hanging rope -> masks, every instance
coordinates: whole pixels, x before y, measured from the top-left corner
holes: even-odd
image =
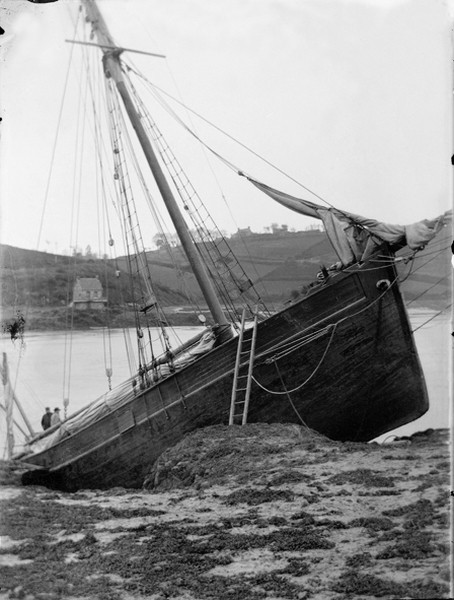
[[[106,249],[106,235],[105,220],[101,218],[106,201],[103,172],[102,156],[100,150],[102,144],[101,132],[96,117],[97,113],[94,94],[94,90],[90,87],[92,94],[92,105],[94,117],[95,150],[98,160],[95,173],[96,179],[96,196],[98,247],[103,260],[104,292],[106,301],[105,310],[105,327],[102,331],[104,367],[108,385],[108,389],[112,390],[113,361],[110,316],[110,305],[109,286],[108,267]],[[109,243],[112,239],[109,227]],[[112,245],[108,245],[109,248],[112,255]],[[100,87],[98,85],[98,93]]]
[[[300,421],[304,427],[308,430],[309,430],[309,428],[301,416],[301,415],[294,404],[291,398],[290,393],[286,388],[285,384],[284,382],[278,365],[275,361],[274,364],[281,382],[283,388],[287,396],[287,398],[292,408]]]
[[[369,309],[377,303],[388,293],[398,280],[397,275],[384,292],[383,292],[374,300],[361,309],[350,315],[348,315],[340,319],[333,324],[329,324],[324,329],[314,333],[319,337],[322,332],[327,332],[331,327],[332,329],[331,335],[326,348],[319,362],[309,377],[302,383],[292,390],[281,392],[270,390],[266,388],[252,376],[254,382],[265,391],[273,395],[283,395],[288,393],[292,393],[300,389],[310,381],[319,369],[327,354],[333,340],[335,331],[340,324],[347,320],[351,320],[358,315]],[[257,356],[257,361],[274,351],[274,355],[266,360],[265,363],[271,363],[280,359],[291,351],[287,347],[282,354],[277,354],[276,349],[284,348],[287,344],[279,344],[269,350]],[[301,341],[300,346],[307,344],[310,340],[309,338]]]
[[[137,236],[141,233],[136,219],[136,215],[133,204],[132,191],[125,159],[122,141],[120,118],[119,119],[120,110],[115,88],[110,79],[106,81],[106,93],[109,109],[111,142],[114,160],[114,178],[119,199],[119,207],[122,217],[122,229],[124,226],[124,238],[127,251],[127,261],[131,296],[133,300],[137,347],[139,360],[139,371],[147,362],[143,340],[143,332],[141,327],[134,283],[134,275],[140,273],[138,258],[140,250]]]
[[[74,46],[71,47],[66,72],[65,79],[57,121],[56,131],[51,155],[51,159],[42,207],[40,224],[37,237],[36,248],[38,250],[40,242],[48,198],[53,171],[53,167],[55,158],[58,139],[65,100],[73,54]],[[80,15],[80,11],[78,11],[77,18],[74,27],[73,38],[75,37],[79,22]]]
[[[102,207],[101,207],[103,230],[103,247],[106,248],[106,239],[110,260],[114,263],[115,281],[124,315],[126,318],[125,300],[121,283],[119,276],[121,272],[116,255],[114,255],[114,244],[109,207],[108,197],[113,208],[119,216],[118,208],[121,204],[116,187],[114,187],[113,194],[109,184],[110,180],[107,176],[103,156],[107,157],[107,150],[104,141],[102,129],[99,125],[97,116],[96,101],[94,92],[91,87],[92,93],[92,101],[94,120],[95,125],[94,130],[95,147],[98,160],[98,170],[100,174]],[[109,389],[111,389],[111,380],[113,372],[112,363],[112,342],[110,322],[110,314],[108,268],[107,260],[105,260],[105,286],[107,297],[106,317],[107,323],[107,342],[103,330],[104,357],[105,368]],[[134,354],[132,348],[132,344],[128,328],[122,326],[126,356],[131,377],[137,372],[137,367],[134,363]],[[105,79],[102,69],[101,63],[98,63],[97,77],[98,105],[104,107],[107,103],[105,88]],[[125,240],[125,234],[121,239]],[[125,247],[125,255],[128,252]],[[119,219],[122,226],[123,221]],[[116,201],[113,196],[117,196]]]
[[[71,48],[69,55],[60,103],[52,150],[50,163],[43,200],[42,202],[41,215],[36,244],[36,250],[39,249],[49,194],[52,178],[60,127],[66,96],[73,55],[73,48]],[[14,386],[17,386],[21,366],[22,352],[22,347],[16,365],[14,379]],[[15,308],[18,296],[16,275],[13,267],[12,271],[15,287],[15,293],[14,306]],[[79,24],[80,11],[78,11],[77,18],[74,24],[74,30],[73,35],[75,35]],[[25,320],[28,316],[30,307],[27,305],[25,313]]]
[[[72,189],[71,212],[70,245],[73,249],[73,255],[68,272],[67,285],[67,294],[65,322],[65,334],[63,364],[63,374],[62,391],[64,411],[64,415],[66,419],[70,396],[71,380],[73,331],[74,317],[74,304],[70,302],[72,288],[76,280],[77,252],[80,217],[81,193],[82,171],[83,163],[82,158],[85,140],[85,129],[84,125],[86,113],[86,102],[88,91],[88,83],[83,87],[83,81],[87,82],[87,79],[81,76],[83,64],[79,76],[79,93],[76,126],[76,132]],[[85,66],[86,73],[89,67]]]
[[[253,375],[252,378],[257,385],[262,389],[268,393],[272,395],[288,395],[297,391],[303,387],[313,378],[320,368],[327,355],[328,351],[331,346],[333,340],[337,325],[337,323],[327,327],[327,331],[330,327],[332,330],[328,343],[322,356],[317,365],[310,375],[299,385],[291,390],[284,389],[286,391],[280,392],[271,390],[262,385]],[[274,357],[268,361],[275,364],[277,359]]]

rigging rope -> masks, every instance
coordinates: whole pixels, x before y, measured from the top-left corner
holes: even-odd
[[[91,84],[90,86],[94,123],[95,152],[98,159],[95,163],[96,201],[97,217],[98,252],[102,256],[104,269],[103,273],[104,277],[104,291],[106,303],[104,308],[105,318],[105,326],[102,331],[104,367],[109,390],[112,390],[113,361],[110,316],[110,303],[109,288],[108,267],[106,249],[106,233],[105,220],[101,218],[106,201],[105,193],[103,168],[101,152],[102,142],[102,134],[101,129],[98,125],[95,94]],[[102,88],[99,84],[99,67],[95,72],[98,95],[98,102]],[[112,238],[109,234],[109,240]],[[109,247],[112,252],[112,246]]]
[[[203,244],[199,249],[203,249],[213,280],[221,296],[228,307],[232,320],[240,318],[231,297],[230,285],[236,287],[239,291],[243,301],[252,313],[252,309],[244,295],[245,291],[254,289],[252,283],[239,263],[228,243],[219,231],[199,196],[186,175],[145,106],[138,95],[127,73],[124,73],[138,107],[140,113],[144,119],[150,134],[157,145],[163,161],[187,212],[194,223],[199,240],[195,239],[194,233],[190,232],[196,245],[198,240]],[[266,312],[269,312],[257,292],[254,290],[256,296],[253,305],[260,304]],[[209,220],[214,227],[212,231],[207,225]],[[225,247],[226,253],[221,250],[221,244]],[[225,269],[218,277],[220,268]],[[233,269],[237,269],[239,273],[234,273]],[[216,253],[216,259],[212,254]],[[215,232],[219,234],[214,237]]]
[[[133,147],[132,141],[127,128],[123,119],[122,119],[125,138],[129,153],[132,160],[134,168],[149,208],[160,234],[165,241],[165,245],[171,260],[176,270],[180,274],[183,285],[186,290],[186,295],[188,300],[193,306],[197,306],[199,314],[202,312],[200,307],[193,298],[182,274],[182,270],[177,264],[169,242],[167,236],[164,232],[163,219],[157,207],[154,202],[151,194],[145,180],[144,176]],[[161,321],[167,321],[164,313],[158,305],[158,311],[156,315],[156,320],[159,326]],[[180,338],[175,330],[176,339]]]
[[[252,378],[257,385],[262,389],[268,393],[275,395],[287,395],[297,391],[306,385],[315,375],[321,366],[326,357],[328,351],[331,346],[338,323],[330,325],[325,329],[333,328],[327,345],[323,354],[317,365],[310,375],[299,385],[291,390],[287,390],[286,388],[284,392],[279,392],[267,389],[265,386],[263,386],[253,375]],[[274,363],[278,360],[274,357],[268,360]],[[282,383],[284,383],[281,378]]]
[[[229,213],[231,220],[235,225],[237,230],[237,234],[249,258],[249,265],[255,275],[255,281],[254,286],[257,290],[257,285],[258,283],[266,294],[267,290],[265,283],[260,280],[260,275],[250,254],[249,249],[241,232],[237,222],[232,212],[223,190],[222,190],[220,182],[206,152],[207,148],[205,144],[200,142],[198,134],[196,139],[198,139],[203,155],[223,201]],[[151,90],[152,95],[167,112],[171,111],[169,105],[164,103],[162,99],[157,95],[153,87]],[[182,97],[180,90],[167,61],[166,62],[169,72],[178,94]],[[180,99],[180,104],[187,109],[187,117],[193,130],[195,131],[195,126],[191,118],[190,111]],[[145,89],[150,91],[150,87],[145,79],[139,76],[139,82],[141,82]],[[129,65],[124,64],[127,69],[136,74],[138,69],[129,69]],[[171,112],[173,118],[178,118],[174,112]],[[264,306],[266,312],[271,315],[271,312]],[[233,168],[237,173],[237,167]],[[259,296],[261,295],[257,292]]]
[[[221,129],[191,109],[185,104],[170,94],[169,94],[148,80],[136,69],[126,64],[127,69],[132,72],[145,82],[154,91],[154,95],[165,109],[194,137],[205,147],[212,152],[233,169],[233,164],[223,158],[209,146],[204,143],[194,130],[187,126],[183,121],[163,99],[159,92],[170,98],[185,108],[185,110],[192,113],[237,143],[241,145],[274,168],[277,168],[267,161],[261,156],[257,154]],[[321,197],[316,194],[299,182],[289,176],[279,169],[276,169],[324,202],[334,208],[331,204]],[[411,264],[408,274],[401,280],[404,281],[410,276],[412,272],[416,272]],[[414,258],[416,252],[409,259]]]
[[[441,254],[451,246],[444,248],[443,248],[437,251],[437,253],[431,258],[422,264],[420,265],[411,272],[415,273],[416,272],[434,260]],[[416,257],[414,257],[420,259],[424,258],[425,255],[421,255]]]
[[[67,284],[67,300],[66,304],[67,308],[65,318],[65,333],[63,363],[63,378],[62,387],[64,411],[65,419],[67,415],[67,408],[69,401],[71,382],[73,329],[74,317],[74,304],[70,302],[70,289],[71,283],[74,285],[76,278],[77,252],[81,196],[82,168],[82,158],[85,140],[85,127],[83,126],[85,119],[81,118],[82,106],[83,104],[83,110],[82,117],[86,116],[86,100],[88,92],[88,83],[83,89],[83,79],[79,73],[79,93],[76,126],[76,133],[74,157],[74,168],[72,186],[70,241],[70,246],[73,247],[72,268],[72,277],[70,272],[68,273]],[[69,332],[70,332],[68,337],[68,311],[71,307],[71,313]],[[79,178],[78,183],[76,180],[78,169],[79,171]]]
[[[331,344],[337,327],[340,324],[345,321],[353,318],[369,309],[383,298],[396,283],[398,281],[398,277],[396,276],[386,289],[374,300],[358,311],[350,315],[345,316],[334,323],[328,325],[322,330],[320,330],[313,335],[318,334],[328,331],[330,327],[333,328],[328,344],[320,361],[310,376],[301,384],[292,390],[283,392],[278,392],[267,389],[258,382],[254,376],[252,376],[253,380],[264,390],[274,395],[283,395],[287,393],[291,393],[300,389],[313,377],[320,367],[324,360]],[[285,344],[278,344],[266,352],[265,352],[258,355],[256,361],[275,350],[285,346]],[[264,362],[274,362],[286,355],[288,351],[281,354],[276,354]],[[303,345],[309,342],[306,340],[300,344]]]
[[[292,340],[288,342],[284,342],[274,347],[274,348],[278,347],[280,351],[278,355],[275,355],[271,358],[266,360],[271,361],[276,358],[280,359],[290,354],[297,349],[317,339],[325,334],[329,330],[330,326],[327,326],[308,335],[303,332],[295,336]]]
[[[104,165],[103,156],[107,157],[108,153],[104,141],[102,129],[99,125],[98,118],[99,111],[97,109],[94,87],[98,90],[98,105],[107,105],[104,83],[106,79],[101,71],[102,65],[97,61],[98,68],[95,72],[93,78],[93,86],[90,77],[88,81],[91,98],[91,104],[94,123],[93,129],[88,125],[93,137],[97,162],[96,177],[101,176],[101,189],[103,221],[104,249],[106,239],[105,230],[107,224],[109,252],[111,259],[115,261],[115,273],[122,307],[125,312],[125,305],[122,286],[118,276],[120,272],[117,258],[113,256],[113,248],[114,242],[107,198],[109,194],[111,204],[118,215],[120,203],[117,188],[114,186],[114,195],[118,198],[116,203],[113,197],[111,188],[105,174],[106,170]],[[103,330],[103,340],[105,356],[105,370],[109,387],[111,386],[112,364],[111,337],[109,320],[110,310],[107,305],[108,352],[106,357],[105,333]],[[128,362],[130,374],[136,373],[137,369],[133,363],[133,355],[128,328],[122,327],[125,341],[126,357]],[[107,261],[105,267],[105,290],[109,289],[107,274]],[[84,56],[87,71],[90,70],[86,52]],[[123,234],[120,239],[126,239]],[[98,239],[100,237],[98,225]]]
[[[184,108],[187,111],[193,114],[218,131],[258,158],[266,164],[311,194],[319,200],[346,217],[359,228],[364,229],[364,226],[359,223],[348,213],[336,207],[327,200],[284,171],[240,141],[222,129],[158,86],[150,81],[137,69],[128,64],[123,62],[124,67],[132,72],[146,83],[154,92],[155,96],[161,104],[174,119],[191,135],[196,139],[209,151],[228,167],[241,176],[249,177],[245,172],[237,167],[207,144],[181,119],[164,99],[160,96],[160,92]]]
[[[131,295],[135,298],[136,292],[133,280],[135,274],[142,279],[147,289],[146,295],[141,294],[142,306],[140,310],[144,317],[148,331],[149,346],[147,343],[140,320],[139,305],[134,299],[134,313],[136,322],[137,344],[139,355],[139,371],[143,380],[141,385],[146,385],[145,380],[148,376],[144,365],[151,363],[154,354],[147,311],[153,310],[155,314],[156,324],[160,330],[161,343],[167,354],[171,357],[170,339],[166,330],[168,325],[167,320],[157,300],[153,290],[151,276],[142,237],[140,224],[138,219],[132,185],[126,163],[126,149],[135,158],[134,163],[139,179],[143,181],[143,177],[135,156],[124,119],[116,89],[110,81],[108,87],[110,108],[111,126],[111,141],[114,154],[115,174],[120,200],[120,207],[124,222],[127,227],[124,232],[127,249],[127,261],[130,277]],[[147,344],[151,357],[147,356]]]
[[[36,245],[37,250],[39,247],[47,204],[53,170],[53,166],[55,158],[58,138],[65,100],[71,65],[73,54],[74,46],[72,45],[68,62],[65,79],[62,96],[60,103],[59,114],[58,113],[56,131],[51,156],[50,164],[46,186],[43,203],[40,223]],[[78,27],[80,15],[80,11],[78,11],[76,22],[74,28],[73,37],[75,36]]]
[[[127,261],[129,276],[130,291],[133,300],[138,354],[139,360],[139,370],[147,361],[144,346],[142,342],[143,335],[140,322],[137,303],[135,299],[134,274],[140,272],[138,255],[140,251],[136,231],[140,237],[140,230],[136,221],[136,214],[133,206],[129,205],[132,200],[132,191],[124,155],[120,125],[120,109],[115,87],[110,79],[106,81],[106,93],[109,109],[111,143],[114,155],[114,178],[117,184],[116,188],[118,192],[119,202],[119,210],[122,216],[122,229],[124,223],[124,238],[127,251]]]
[[[442,310],[439,311],[424,322],[424,323],[412,330],[412,333],[414,333],[425,326],[428,323],[443,313],[449,308],[452,306],[452,303],[447,304]]]
[[[281,382],[283,388],[287,396],[287,398],[293,410],[304,427],[308,430],[310,430],[310,429],[305,422],[301,416],[301,415],[294,404],[291,398],[290,394],[286,388],[285,384],[284,382],[278,365],[275,361],[274,364]]]
[[[119,114],[122,125],[122,132],[126,141],[126,147],[133,162],[134,167],[146,199],[148,205],[151,209],[152,215],[158,217],[157,211],[154,211],[154,206],[152,198],[147,186],[141,169],[139,165],[127,127],[121,110]],[[157,325],[161,332],[160,335],[161,342],[166,352],[170,352],[171,348],[170,340],[166,328],[169,327],[166,316],[159,302],[157,300],[152,308],[155,313],[154,317]],[[142,265],[146,271],[151,286],[151,275],[149,269],[148,261],[140,233],[142,259]],[[148,320],[148,312],[145,310],[145,319],[148,327],[150,326]],[[180,342],[178,334],[174,331],[176,337]],[[140,232],[140,226],[138,222],[138,227]]]
[[[413,298],[409,301],[407,302],[407,306],[409,305],[418,299],[429,291],[435,287],[441,282],[447,279],[447,278],[448,277],[444,276],[443,277],[436,281],[434,284],[427,288],[422,292],[418,295]]]
[[[147,83],[156,93],[160,92],[181,106],[236,143],[274,169],[329,206],[343,213],[321,196],[294,178],[243,143],[209,120],[149,80],[137,70],[125,62],[125,67]],[[207,144],[189,127],[184,122],[162,98],[162,106],[166,107],[170,114],[194,137],[214,155],[230,168],[241,175],[242,171],[231,162],[223,157]]]
[[[41,215],[36,244],[36,250],[40,249],[39,248],[47,205],[52,177],[57,145],[61,122],[66,96],[73,55],[73,48],[71,48],[69,55],[60,103],[52,150],[50,163],[41,211]],[[22,347],[16,365],[14,379],[14,387],[17,386],[21,365],[22,353]],[[15,271],[13,266],[12,271],[15,287],[15,293],[14,308],[18,298],[17,281]],[[79,23],[80,11],[78,11],[77,19],[74,25],[74,31],[73,35],[75,36]],[[28,318],[29,309],[28,305],[25,312],[25,318]]]
[[[172,117],[192,136],[196,139],[215,156],[229,168],[235,172],[240,176],[250,178],[245,172],[221,155],[199,137],[175,112],[160,96],[158,92],[161,92],[211,126],[261,160],[266,164],[289,179],[327,205],[346,217],[359,228],[364,229],[364,226],[356,221],[350,214],[336,207],[324,198],[278,167],[256,152],[198,113],[158,86],[152,83],[136,69],[125,63],[122,63],[125,67],[147,83],[154,92],[156,98]]]

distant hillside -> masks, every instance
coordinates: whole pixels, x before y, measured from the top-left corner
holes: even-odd
[[[53,317],[58,325],[62,317],[55,317],[57,308],[63,310],[71,300],[73,284],[76,277],[99,277],[111,305],[118,310],[132,302],[133,295],[127,272],[127,262],[124,257],[106,261],[90,257],[72,257],[22,249],[0,244],[1,284],[1,302],[4,307],[25,307],[36,309],[30,313],[38,315],[39,309],[47,314],[48,323],[52,324]],[[324,233],[316,231],[294,233],[284,232],[269,234],[251,234],[242,239],[234,236],[227,241],[249,277],[255,284],[264,301],[278,307],[297,291],[311,283],[322,265],[328,266],[335,262],[337,258]],[[414,261],[408,263],[398,262],[398,270],[403,282],[401,286],[405,300],[413,306],[426,306],[442,309],[450,303],[452,268],[450,262],[451,228],[446,227],[424,252],[418,253]],[[172,259],[164,248],[148,253],[156,295],[164,307],[181,307],[189,305],[189,297],[204,305],[197,283],[181,250],[176,247]],[[408,249],[404,249],[399,255],[408,255]]]
[[[338,260],[324,232],[310,231],[284,234],[254,234],[242,240],[231,238],[229,244],[245,270],[249,278],[253,281],[264,300],[278,304],[288,299],[292,292],[306,286],[314,280],[321,265],[329,266]],[[450,247],[452,240],[451,228],[449,223],[424,251],[417,253],[411,262],[397,262],[398,272],[402,280],[401,289],[405,300],[415,306],[427,306],[441,309],[449,304],[451,293],[451,280],[452,272]],[[198,297],[199,289],[186,261],[181,254],[177,254],[180,273],[176,274],[164,248],[148,254],[157,281],[183,293],[186,286],[194,296]],[[398,256],[407,256],[410,252],[407,247],[398,252]]]
[[[285,301],[296,287],[306,285],[314,280],[321,264],[328,266],[336,261],[336,256],[326,237],[325,233],[317,231],[306,231],[304,232],[282,232],[271,234],[251,234],[241,239],[234,236],[228,239],[228,243],[249,278],[255,285],[265,302],[281,303]],[[177,263],[180,273],[175,273],[172,260],[165,249],[161,249],[147,253],[156,281],[182,293],[188,288],[191,295],[200,298],[199,288],[184,256],[178,250],[173,258]]]
[[[57,306],[65,305],[72,300],[72,289],[76,277],[98,277],[102,283],[105,295],[113,305],[119,305],[130,302],[133,298],[130,281],[125,270],[121,270],[118,277],[115,261],[106,261],[94,258],[79,257],[75,260],[71,257],[16,248],[0,244],[0,261],[2,266],[1,287],[2,305]],[[156,293],[163,305],[176,305],[185,303],[185,299],[175,289],[171,289],[157,282]]]

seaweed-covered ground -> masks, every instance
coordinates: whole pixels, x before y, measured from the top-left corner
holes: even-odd
[[[0,599],[51,600],[121,600],[147,599],[206,600],[312,599],[317,600],[450,598],[450,490],[449,431],[430,431],[383,445],[334,442],[296,425],[250,425],[243,427],[214,427],[197,431],[164,454],[151,469],[143,490],[81,491],[71,495],[37,487],[22,488],[19,482],[20,465],[4,462],[1,471],[1,495]]]

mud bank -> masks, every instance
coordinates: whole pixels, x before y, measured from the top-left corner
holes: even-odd
[[[346,600],[350,598],[449,598],[450,504],[449,431],[431,431],[383,445],[334,442],[295,425],[251,425],[244,427],[215,427],[195,432],[165,454],[151,468],[143,490],[80,491],[74,494],[57,493],[41,487],[21,487],[19,466],[3,462],[1,496],[0,600],[23,598],[27,600],[132,600],[142,598],[153,600],[240,600],[283,599]]]

